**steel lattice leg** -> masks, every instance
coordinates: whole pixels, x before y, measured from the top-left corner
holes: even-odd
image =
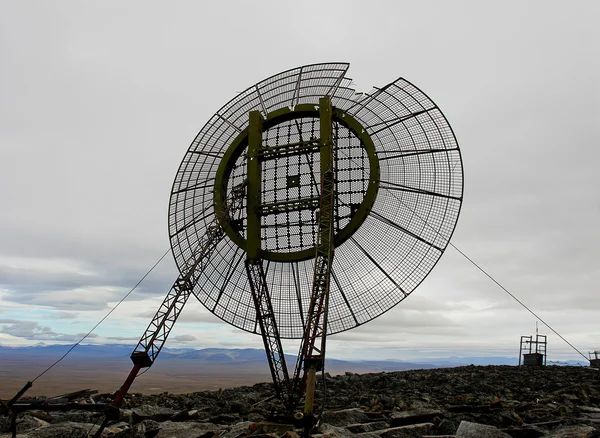
[[[321,186],[319,228],[315,259],[312,290],[304,337],[295,371],[295,381],[298,382],[300,374],[304,368],[305,396],[305,404],[304,413],[306,417],[305,432],[307,435],[312,427],[314,397],[316,380],[316,372],[323,367],[325,354],[329,293],[334,247],[334,232],[333,219],[334,215],[335,187],[333,155],[332,110],[331,101],[327,96],[319,100],[320,124],[320,144]]]
[[[193,286],[190,280],[180,277],[175,282],[156,313],[132,354],[131,358],[134,364],[140,364],[141,367],[148,367],[152,365],[166,341],[168,336],[180,313],[191,294],[193,290]]]
[[[265,349],[277,395],[290,410],[295,403],[290,383],[289,376],[275,316],[263,269],[262,262],[252,263],[246,261],[246,268],[254,302],[256,307],[257,319],[260,327]]]

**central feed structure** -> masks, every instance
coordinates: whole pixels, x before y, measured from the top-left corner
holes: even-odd
[[[305,414],[312,414],[315,372],[324,366],[326,336],[360,326],[389,310],[409,295],[423,281],[443,253],[454,230],[462,203],[463,179],[461,155],[454,134],[442,112],[423,92],[402,78],[366,94],[357,93],[346,75],[349,65],[343,62],[309,65],[285,71],[253,85],[226,104],[206,123],[187,151],[174,180],[169,208],[169,234],[173,254],[180,274],[133,353],[134,368],[114,400],[117,407],[140,369],[152,365],[187,299],[193,294],[208,310],[232,326],[262,335],[277,394],[291,410],[304,393],[306,397]],[[293,377],[288,371],[281,344],[281,338],[302,340]]]

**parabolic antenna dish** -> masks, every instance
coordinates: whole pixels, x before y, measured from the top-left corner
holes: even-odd
[[[233,191],[246,183],[249,112],[258,109],[264,118],[262,138],[263,151],[261,197],[261,254],[279,333],[282,338],[303,338],[313,278],[316,236],[318,229],[320,177],[318,98],[330,96],[333,108],[335,191],[334,225],[335,233],[335,255],[332,268],[327,322],[329,334],[345,331],[363,324],[382,314],[411,294],[432,269],[446,248],[454,230],[462,204],[463,178],[461,154],[454,134],[444,115],[430,98],[403,78],[365,94],[356,93],[346,75],[349,63],[325,63],[303,66],[280,73],[251,86],[217,111],[196,136],[179,167],[172,189],[169,210],[169,233],[173,255],[183,276],[196,266],[199,241],[207,233]],[[247,223],[245,198],[227,223],[222,223],[225,232],[201,271],[193,274],[193,293],[206,308],[224,321],[249,332],[261,333],[244,263]]]

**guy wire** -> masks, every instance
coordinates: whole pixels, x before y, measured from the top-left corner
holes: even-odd
[[[93,332],[103,321],[107,319],[120,304],[125,301],[128,297],[142,282],[155,268],[164,258],[169,252],[170,248],[165,251],[165,252],[158,260],[135,285],[103,318],[88,332],[75,344],[71,346],[69,350],[61,357],[31,381],[31,383],[35,382],[39,378],[41,377],[56,365],[64,359],[67,355]]]

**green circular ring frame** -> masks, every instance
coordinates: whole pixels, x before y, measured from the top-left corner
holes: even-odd
[[[364,198],[355,214],[347,225],[336,234],[334,242],[335,248],[340,245],[358,230],[368,215],[376,199],[379,186],[380,168],[373,141],[361,124],[353,117],[342,110],[334,107],[332,114],[332,121],[340,123],[350,130],[359,138],[367,153],[370,168],[369,183]],[[226,202],[228,180],[235,162],[241,155],[248,145],[248,128],[245,128],[233,141],[225,153],[217,170],[214,186],[214,209],[222,227],[228,237],[242,249],[246,250],[246,242],[240,234],[235,231],[223,213]],[[263,132],[280,123],[302,117],[319,117],[318,105],[310,104],[302,104],[297,106],[292,110],[286,107],[269,113],[263,123]],[[266,260],[281,262],[294,262],[306,260],[315,257],[315,247],[303,250],[285,253],[265,250],[261,250],[261,257]]]

